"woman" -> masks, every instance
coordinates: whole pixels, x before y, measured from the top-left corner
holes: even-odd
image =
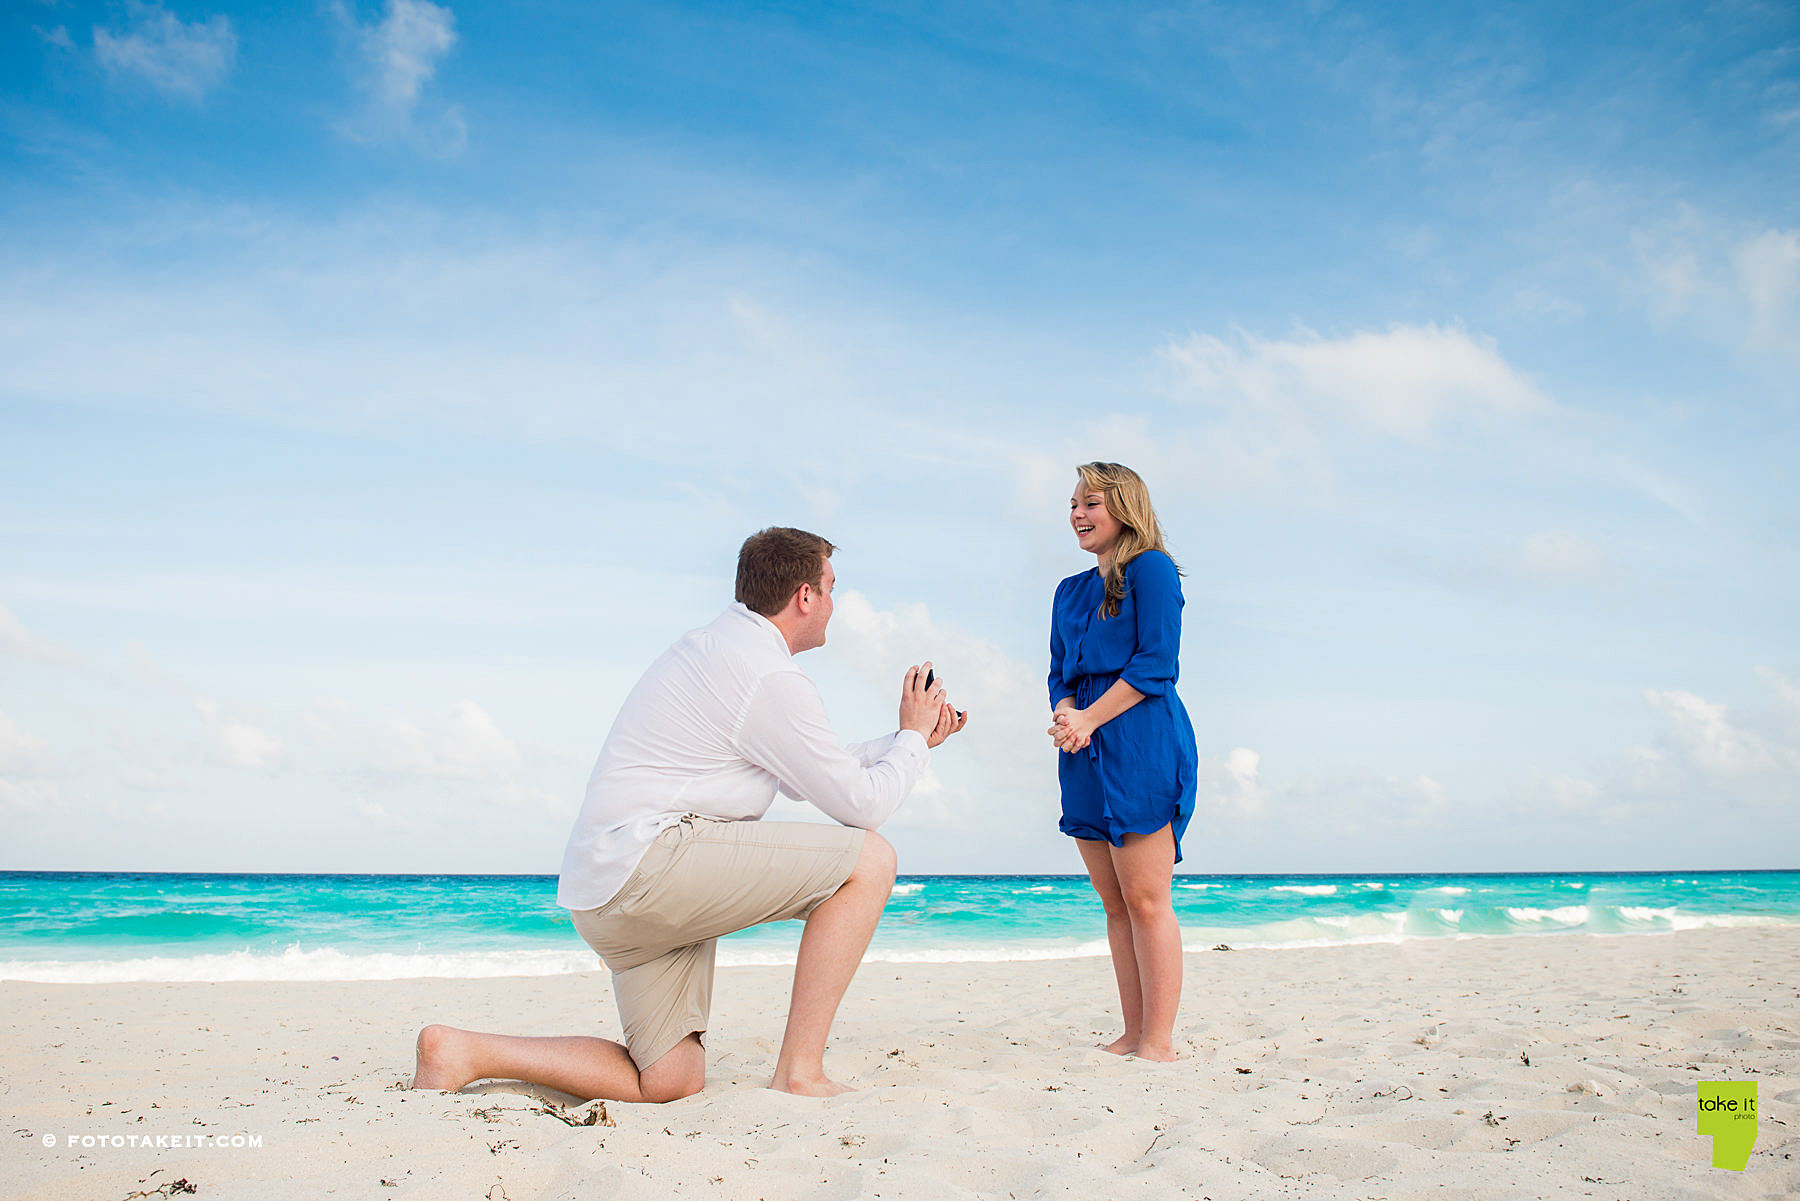
[[[1049,684],[1054,721],[1048,732],[1060,751],[1061,830],[1075,839],[1093,886],[1103,902],[1125,1029],[1105,1050],[1157,1061],[1173,1061],[1172,1031],[1181,988],[1182,948],[1171,895],[1171,876],[1194,805],[1197,752],[1191,723],[1176,690],[1182,600],[1177,567],[1164,548],[1162,532],[1143,481],[1134,471],[1117,463],[1083,464],[1070,505],[1070,522],[1081,549],[1096,556],[1096,568],[1063,580],[1054,596]]]

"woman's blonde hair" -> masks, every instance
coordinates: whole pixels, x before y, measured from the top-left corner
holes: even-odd
[[[1124,527],[1115,545],[1112,561],[1105,575],[1105,595],[1102,605],[1103,616],[1117,616],[1125,590],[1124,570],[1128,563],[1142,553],[1153,550],[1167,554],[1162,530],[1143,480],[1134,470],[1121,464],[1108,462],[1090,462],[1076,467],[1084,492],[1099,492],[1103,497],[1108,511]]]

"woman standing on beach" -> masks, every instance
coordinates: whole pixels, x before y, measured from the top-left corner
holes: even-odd
[[[1176,690],[1182,602],[1178,569],[1168,554],[1146,486],[1135,472],[1119,463],[1082,464],[1070,503],[1070,522],[1081,550],[1095,555],[1097,567],[1061,581],[1054,598],[1048,685],[1054,720],[1048,732],[1058,748],[1062,805],[1061,830],[1073,837],[1106,913],[1108,938],[1123,1011],[1124,1033],[1104,1049],[1151,1060],[1173,1061],[1172,1031],[1182,983],[1182,945],[1172,905],[1172,871],[1181,858],[1180,841],[1194,808],[1197,752],[1191,723]]]

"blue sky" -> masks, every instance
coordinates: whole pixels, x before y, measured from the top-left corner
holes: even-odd
[[[7,868],[554,871],[587,771],[622,694],[661,647],[726,603],[736,543],[762,524],[802,524],[834,539],[842,599],[829,646],[806,657],[847,740],[887,728],[897,672],[931,654],[975,717],[891,827],[906,871],[1078,871],[1055,825],[1054,757],[1042,735],[1048,601],[1057,579],[1087,566],[1062,524],[1075,462],[1119,458],[1146,474],[1187,580],[1182,686],[1204,757],[1186,868],[1196,871],[1785,867],[1800,863],[1800,525],[1791,473],[1800,382],[1800,18],[1790,6],[1016,6],[868,7],[422,3],[262,6],[30,3],[0,13],[0,806]]]

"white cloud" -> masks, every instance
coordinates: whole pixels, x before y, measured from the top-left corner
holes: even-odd
[[[400,831],[415,828],[413,823],[394,815],[382,805],[365,799],[357,799],[352,806],[356,814],[370,825],[379,829],[391,831]]]
[[[23,730],[5,713],[0,713],[0,776],[17,781],[40,776],[46,773],[49,767],[49,748],[42,739]]]
[[[1500,809],[1520,822],[1566,819],[1583,822],[1630,822],[1646,830],[1689,821],[1697,806],[1792,806],[1800,802],[1800,683],[1766,667],[1757,670],[1774,695],[1774,706],[1734,708],[1681,689],[1648,689],[1641,696],[1657,722],[1649,743],[1625,746],[1611,763],[1601,763],[1593,774],[1535,770],[1522,772],[1499,801]]]
[[[1606,587],[1618,581],[1619,569],[1599,546],[1581,533],[1565,529],[1546,529],[1503,544],[1480,556],[1465,556],[1459,552],[1441,553],[1415,548],[1393,550],[1385,556],[1395,563],[1452,589],[1474,591],[1510,591],[1525,587],[1546,589],[1575,586]]]
[[[0,812],[18,816],[40,814],[51,808],[56,798],[55,791],[46,783],[39,781],[19,781],[0,779]]]
[[[229,19],[221,14],[186,24],[157,4],[128,0],[124,27],[117,29],[95,27],[93,35],[96,60],[114,77],[132,76],[143,81],[164,94],[197,102],[229,75],[235,58],[237,41]]]
[[[1765,772],[1781,766],[1800,767],[1800,760],[1789,747],[1772,746],[1762,735],[1735,722],[1725,707],[1688,692],[1647,690],[1644,698],[1665,720],[1664,737],[1693,766],[1707,775],[1741,777]]]
[[[1697,799],[1741,804],[1792,806],[1800,803],[1800,684],[1770,668],[1757,671],[1773,693],[1773,706],[1737,710],[1685,690],[1646,690],[1643,698],[1660,720],[1652,745],[1626,748],[1615,791],[1685,805]]]
[[[1520,289],[1513,297],[1511,306],[1522,312],[1535,316],[1564,321],[1572,321],[1585,316],[1587,309],[1582,303],[1538,285],[1532,285]]]
[[[1660,322],[1670,322],[1688,313],[1698,300],[1712,289],[1707,268],[1702,264],[1699,243],[1699,216],[1693,209],[1683,208],[1676,217],[1661,226],[1634,231],[1631,239],[1636,258],[1638,278],[1634,282],[1652,317]]]
[[[1048,704],[1042,668],[1024,665],[991,642],[931,615],[924,605],[904,604],[878,610],[863,593],[848,589],[839,596],[827,649],[856,674],[860,690],[885,697],[897,693],[900,673],[907,665],[931,658],[946,681],[953,702],[971,711],[970,726],[950,743],[893,821],[896,829],[949,836],[978,856],[958,870],[983,870],[979,856],[989,856],[991,870],[1013,870],[1018,862],[1055,862],[1053,856],[1070,854],[1055,826],[1059,812],[1056,753],[1047,736]],[[1270,792],[1260,777],[1260,755],[1240,746],[1217,760],[1202,758],[1198,766],[1197,804],[1204,812],[1253,819],[1269,811]],[[1030,858],[1018,853],[1026,845],[1039,852]],[[822,661],[820,678],[830,678]]]
[[[1197,424],[1139,414],[1112,414],[1084,423],[1056,441],[1054,450],[1010,447],[1005,451],[1012,463],[1017,503],[1023,512],[1041,512],[1047,497],[1066,497],[1073,482],[1073,464],[1091,460],[1116,461],[1133,465],[1161,502],[1171,490],[1213,498],[1249,493],[1286,497],[1327,488],[1336,477],[1329,448],[1319,431],[1296,413],[1270,410],[1258,412],[1235,411]]]
[[[1448,800],[1446,789],[1439,781],[1425,774],[1401,775],[1358,769],[1302,776],[1274,786],[1260,782],[1259,759],[1253,752],[1239,750],[1226,758],[1223,773],[1216,764],[1212,767],[1213,802],[1223,812],[1233,812],[1244,819],[1267,818],[1263,831],[1304,830],[1306,840],[1320,846],[1320,840],[1345,840],[1366,844],[1370,838],[1397,836],[1402,831],[1442,825]],[[1221,778],[1241,791],[1235,802],[1217,791]],[[1255,789],[1252,797],[1241,796],[1245,787]],[[1235,757],[1238,771],[1230,772]],[[1203,763],[1203,780],[1209,775]]]
[[[971,714],[968,726],[950,742],[893,821],[898,830],[956,831],[974,846],[1013,836],[1024,822],[1029,836],[1038,828],[1055,831],[1055,751],[1046,734],[1049,707],[1041,670],[1021,664],[992,642],[951,623],[935,619],[924,604],[900,604],[882,611],[858,590],[841,591],[817,673],[823,683],[846,671],[854,680],[859,698],[881,698],[861,705],[859,711],[891,730],[902,674],[908,665],[930,660],[945,683],[951,702]]]
[[[931,658],[954,701],[965,707],[1037,705],[1039,690],[1032,686],[1043,673],[1019,664],[992,642],[964,630],[955,624],[934,619],[926,605],[901,603],[888,610],[878,610],[864,593],[849,588],[838,595],[829,635],[830,645],[872,684],[879,684],[882,694],[897,697],[903,668]],[[1043,714],[1033,713],[1028,724],[1037,727]]]
[[[831,644],[897,694],[901,667],[935,655],[945,669],[946,684],[954,684],[958,695],[976,703],[992,700],[1019,700],[1025,693],[1020,681],[1032,675],[992,643],[948,623],[934,620],[926,605],[901,603],[888,610],[878,610],[860,590],[848,589],[838,597],[829,634]]]
[[[940,453],[959,431],[920,411],[909,421],[884,404],[901,387],[885,362],[848,381],[844,363],[888,352],[853,350],[866,313],[794,316],[777,298],[764,307],[789,312],[778,339],[743,324],[740,299],[746,280],[775,298],[804,288],[785,254],[665,244],[635,247],[592,234],[586,216],[558,228],[454,227],[411,209],[371,213],[325,226],[165,212],[167,220],[115,230],[102,257],[34,255],[33,270],[0,271],[0,390],[50,403],[117,403],[134,408],[218,412],[307,429],[437,428],[479,433],[589,440],[630,459],[665,464],[736,491],[773,461],[795,462],[792,446],[811,446],[806,481],[828,505],[848,471],[841,450],[868,451],[868,423],[879,419],[894,470],[914,444]],[[175,269],[122,273],[113,259],[144,236],[194,242]],[[81,345],[107,344],[107,356],[81,355]],[[912,362],[930,360],[922,342],[906,352]]]
[[[1685,205],[1666,221],[1639,229],[1633,236],[1638,272],[1631,285],[1642,295],[1653,318],[1666,325],[1686,323],[1708,339],[1800,364],[1800,230],[1777,228],[1749,229],[1716,220]]]
[[[353,36],[357,61],[357,86],[365,94],[366,106],[359,120],[344,130],[357,140],[374,141],[413,132],[425,132],[440,153],[459,153],[466,140],[466,130],[458,107],[443,107],[422,130],[419,114],[423,92],[458,39],[453,11],[428,0],[389,0],[381,19],[361,25],[341,3],[335,10]]]
[[[1772,668],[1764,666],[1757,669],[1757,674],[1775,692],[1783,724],[1800,742],[1800,680],[1791,679]]]
[[[0,713],[0,812],[12,816],[23,816],[43,813],[54,805],[58,795],[54,786],[47,778],[55,768],[47,741],[21,728],[5,713]]]
[[[1561,823],[1565,829],[1600,829],[1602,823],[1624,822],[1640,815],[1639,796],[1644,790],[1629,783],[1631,775],[1657,770],[1647,761],[1637,761],[1596,780],[1566,771],[1529,770],[1520,774],[1492,804],[1501,826],[1516,829],[1538,828],[1542,823]]]
[[[1593,543],[1579,533],[1564,529],[1552,529],[1534,533],[1526,537],[1518,548],[1513,564],[1519,574],[1531,581],[1549,584],[1605,582],[1613,576],[1614,570],[1604,553]]]
[[[1602,790],[1599,784],[1588,779],[1557,773],[1542,777],[1539,795],[1555,808],[1567,810],[1586,810],[1595,806],[1602,796]]]
[[[1627,795],[1650,795],[1664,790],[1671,772],[1667,757],[1662,751],[1649,747],[1636,745],[1627,747],[1622,753],[1618,779],[1620,790]]]
[[[1739,289],[1749,309],[1748,339],[1753,345],[1764,346],[1800,357],[1800,262],[1800,231],[1771,229],[1739,243],[1732,255]]]
[[[1493,339],[1470,334],[1458,328],[1429,325],[1394,325],[1385,331],[1362,331],[1332,340],[1307,331],[1292,340],[1265,339],[1241,332],[1229,340],[1199,333],[1165,348],[1184,393],[1208,405],[1290,423],[1335,417],[1399,438],[1416,439],[1457,416],[1484,413],[1513,416],[1546,410],[1550,405],[1539,389],[1503,359]]]
[[[1200,763],[1196,802],[1197,806],[1248,817],[1262,816],[1268,799],[1260,777],[1260,755],[1249,748],[1235,748],[1221,760],[1202,759]]]
[[[208,697],[195,698],[194,706],[203,723],[205,748],[215,761],[228,766],[252,770],[263,770],[276,765],[283,757],[286,745],[280,737],[240,719],[227,715],[215,699]]]
[[[490,715],[474,701],[464,700],[452,704],[446,711],[418,718],[394,718],[378,724],[365,744],[361,764],[376,774],[420,778],[479,780],[502,776],[516,768],[522,759],[518,745],[500,730]]]
[[[571,775],[565,788],[543,784],[570,775],[570,757],[543,746],[524,747],[504,732],[481,704],[464,699],[436,712],[373,717],[355,712],[343,701],[335,699],[314,705],[295,720],[290,738],[295,750],[296,769],[398,800],[410,797],[418,786],[441,797],[448,787],[464,798],[561,818],[572,816],[579,783]]]
[[[1535,385],[1501,356],[1494,341],[1452,326],[1400,325],[1330,339],[1306,330],[1289,339],[1264,338],[1240,330],[1226,337],[1197,333],[1165,343],[1158,352],[1161,386],[1173,408],[1152,414],[1109,414],[1078,423],[1051,448],[1009,448],[1018,489],[1039,504],[1049,477],[1066,475],[1070,463],[1099,458],[1132,463],[1160,495],[1171,488],[1212,499],[1254,494],[1291,500],[1335,489],[1341,463],[1365,468],[1370,456],[1344,454],[1356,440],[1373,438],[1397,442],[1406,454],[1410,445],[1473,420],[1508,420],[1550,412],[1554,407]]]
[[[0,604],[0,656],[11,656],[42,663],[55,664],[71,664],[79,661],[79,657],[69,650],[31,634],[5,605]]]

